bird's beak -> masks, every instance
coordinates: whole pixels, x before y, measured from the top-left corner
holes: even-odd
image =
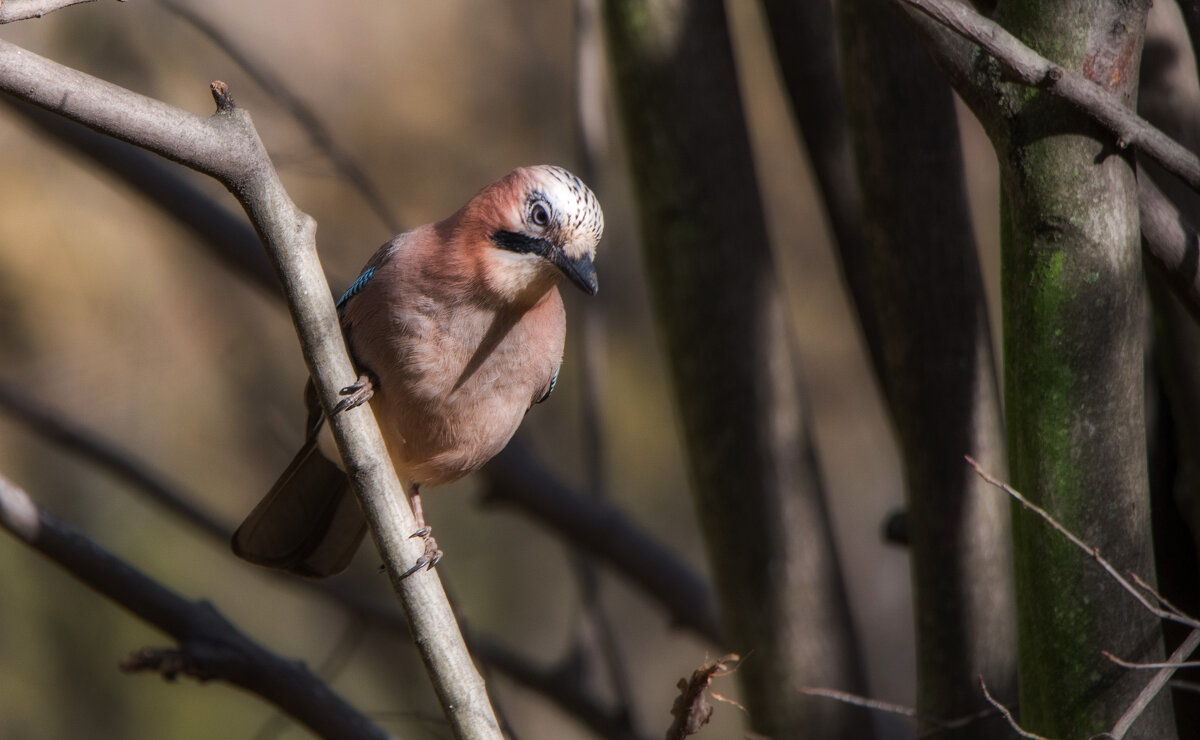
[[[550,260],[567,278],[587,294],[593,296],[598,293],[598,284],[596,272],[592,258],[586,254],[579,258],[573,260],[569,258],[561,250],[555,249],[550,252]]]
[[[492,242],[500,248],[517,253],[535,254],[548,261],[556,267],[570,280],[586,293],[595,296],[598,290],[598,283],[592,257],[586,254],[576,259],[569,258],[565,253],[546,238],[537,238],[516,232],[504,230],[498,230],[491,235]]]

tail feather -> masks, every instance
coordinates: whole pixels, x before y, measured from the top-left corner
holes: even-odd
[[[238,556],[256,564],[287,570],[307,577],[320,578],[340,572],[348,566],[359,546],[366,530],[366,524],[344,472],[319,452],[314,436],[298,453],[276,482],[233,535],[232,548]]]

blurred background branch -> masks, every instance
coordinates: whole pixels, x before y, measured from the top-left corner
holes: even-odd
[[[209,603],[188,601],[104,550],[42,509],[21,489],[0,476],[0,523],[7,531],[69,572],[72,576],[176,640],[180,649],[170,654],[152,651],[141,653],[126,663],[132,668],[156,670],[169,679],[180,673],[204,680],[219,679],[263,697],[323,738],[389,738],[387,734],[325,685],[300,662],[279,657],[247,637]]]

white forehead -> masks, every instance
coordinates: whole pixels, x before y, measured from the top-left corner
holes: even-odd
[[[533,187],[551,204],[557,218],[559,228],[579,235],[590,234],[595,242],[599,241],[603,231],[604,221],[602,210],[594,194],[579,178],[561,167],[544,165],[528,168]]]

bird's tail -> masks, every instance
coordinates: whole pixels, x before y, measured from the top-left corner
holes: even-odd
[[[298,453],[276,482],[232,536],[232,549],[236,555],[256,564],[287,570],[307,577],[320,578],[340,572],[349,565],[366,531],[366,525],[345,473],[318,451],[315,434]]]

